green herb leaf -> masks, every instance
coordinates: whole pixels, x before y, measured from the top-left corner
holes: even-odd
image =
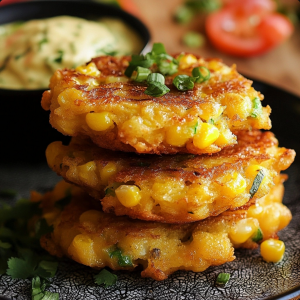
[[[193,80],[190,76],[186,75],[179,75],[175,77],[173,81],[174,86],[179,90],[182,91],[192,90],[194,86],[194,84]]]
[[[261,100],[257,97],[255,97],[252,101],[253,109],[250,115],[251,117],[256,118],[260,115],[262,114],[262,109]]]
[[[183,40],[182,40],[184,44],[185,45],[191,48],[198,48],[203,46],[205,41],[205,39],[203,35],[197,32],[191,31],[189,32],[188,32],[183,36]]]
[[[195,10],[199,12],[206,13],[210,13],[214,11],[219,9],[222,5],[222,2],[219,0],[187,0],[185,4],[185,5],[191,9]]]
[[[54,293],[47,291],[45,291],[45,288],[49,285],[47,281],[42,281],[39,276],[37,276],[32,279],[32,300],[57,300],[59,299],[59,295],[58,293]]]
[[[130,256],[126,255],[123,254],[121,249],[117,248],[112,250],[109,252],[109,256],[112,258],[115,257],[117,259],[119,266],[124,267],[129,267],[133,266],[132,259],[131,260]]]
[[[57,51],[58,55],[53,61],[57,63],[62,63],[64,52],[61,50],[59,50]]]
[[[254,198],[253,197],[258,190],[263,179],[265,175],[262,169],[258,171],[258,173],[254,179],[254,180],[249,192],[250,194],[250,198]]]
[[[252,237],[252,241],[258,243],[256,242],[260,242],[263,238],[263,234],[260,228],[258,228],[256,232]]]
[[[114,274],[113,274],[105,269],[102,269],[99,274],[95,275],[94,278],[94,282],[99,285],[102,285],[102,283],[105,287],[106,288],[115,284],[117,280],[117,276]]]
[[[230,278],[230,274],[228,273],[219,273],[216,279],[216,283],[217,285],[221,285],[223,286],[228,282]]]
[[[196,67],[192,70],[192,74],[195,79],[196,84],[197,83],[201,83],[205,81],[209,80],[210,76],[210,72],[207,67],[201,66],[200,67]]]

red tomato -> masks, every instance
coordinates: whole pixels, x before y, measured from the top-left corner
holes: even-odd
[[[285,16],[273,12],[274,6],[272,6],[270,1],[260,0],[233,0],[231,3],[221,10],[211,14],[207,17],[205,26],[207,35],[212,44],[221,51],[235,56],[248,57],[255,56],[266,52],[282,42],[292,34],[294,28],[292,24]],[[239,4],[234,5],[237,1]]]

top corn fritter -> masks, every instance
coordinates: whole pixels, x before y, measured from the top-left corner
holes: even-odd
[[[51,125],[65,135],[84,137],[88,136],[99,146],[107,149],[141,153],[159,154],[190,153],[197,154],[218,152],[223,148],[236,143],[236,137],[233,133],[234,130],[263,129],[271,129],[269,116],[271,108],[261,106],[262,95],[251,86],[252,83],[237,72],[235,66],[229,67],[216,59],[203,59],[190,54],[183,54],[173,57],[168,55],[161,44],[154,44],[152,51],[145,56],[121,57],[102,56],[94,59],[86,65],[78,67],[74,70],[57,70],[50,81],[50,90],[43,92],[42,107],[51,111],[50,118]]]

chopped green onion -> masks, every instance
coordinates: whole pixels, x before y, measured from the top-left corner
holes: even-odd
[[[257,97],[256,97],[252,100],[253,108],[253,109],[250,115],[252,116],[250,117],[257,118],[261,113],[262,115],[262,109],[261,100]]]
[[[176,10],[174,16],[175,21],[182,24],[186,24],[190,22],[193,18],[195,16],[195,12],[191,8],[186,6],[187,5],[181,5],[183,6],[179,6]]]
[[[187,75],[179,75],[174,78],[173,83],[178,90],[183,91],[192,90],[194,86],[193,78]]]
[[[161,43],[154,43],[152,48],[151,55],[155,55],[154,56],[162,54],[167,54],[167,53],[163,44]]]
[[[153,82],[158,82],[162,84],[166,83],[165,82],[165,79],[163,75],[159,73],[153,73],[149,74],[149,75],[147,79],[147,83],[151,84]]]
[[[105,191],[105,196],[111,196],[115,197],[116,195],[115,196],[115,191],[111,188],[107,188]]]
[[[148,75],[152,72],[149,69],[138,66],[133,74],[132,73],[131,79],[135,80],[133,81],[141,82],[147,79]]]
[[[161,74],[166,75],[170,75],[175,74],[178,70],[178,63],[173,60],[171,61],[161,60],[158,64],[158,69]]]
[[[148,86],[146,90],[145,89],[145,94],[156,97],[158,97],[162,96],[170,91],[170,89],[163,83],[165,83],[165,79],[163,75],[159,73],[152,73],[148,76],[147,80]]]
[[[191,31],[189,32],[187,32],[183,37],[183,44],[189,47],[194,48],[198,48],[204,45],[205,39],[203,35],[199,33]]]
[[[252,241],[257,242],[261,241],[263,238],[263,234],[260,228],[258,228],[256,232],[252,237]]]
[[[124,73],[125,75],[126,76],[130,78],[131,77],[133,72],[135,71],[137,67],[150,68],[154,62],[154,60],[150,57],[147,54],[146,56],[140,55],[132,55],[132,58],[130,62],[129,61],[129,65],[127,68]]]
[[[219,9],[222,6],[222,2],[219,0],[187,0],[185,5],[190,8],[199,12],[208,13],[212,12]]]
[[[225,284],[229,281],[230,277],[230,274],[228,273],[219,273],[216,280],[216,284],[219,285],[227,285]]]
[[[265,175],[263,171],[264,170],[259,170],[259,171],[255,178],[254,179],[254,180],[249,192],[250,194],[250,198],[254,198],[253,197],[258,190],[263,179]]]
[[[203,66],[199,66],[201,67],[196,67],[192,70],[192,74],[195,79],[196,84],[197,83],[201,83],[205,81],[209,80],[210,76],[210,72],[209,69]]]
[[[155,82],[156,81],[149,83],[149,84],[146,90],[145,89],[145,94],[155,97],[159,97],[164,95],[170,91],[170,90],[166,85],[159,83],[161,82]]]

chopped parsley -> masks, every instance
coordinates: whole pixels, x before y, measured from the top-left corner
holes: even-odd
[[[58,50],[57,53],[58,55],[53,61],[57,63],[62,63],[64,52],[62,50]]]
[[[122,253],[122,250],[117,247],[110,250],[109,249],[109,254],[110,258],[116,258],[119,265],[119,266],[124,267],[132,267],[133,265],[131,257]]]

